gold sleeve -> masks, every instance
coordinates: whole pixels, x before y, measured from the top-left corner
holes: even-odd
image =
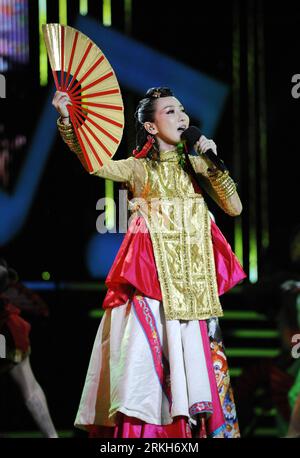
[[[60,117],[57,121],[57,126],[62,139],[65,142],[72,152],[74,152],[80,161],[84,168],[88,171],[88,166],[85,160],[85,158],[76,135],[72,124],[71,123],[67,125],[66,125],[61,122],[61,118]]]
[[[133,157],[129,157],[128,159],[118,160],[109,160],[98,170],[94,172],[91,172],[91,174],[118,182],[128,182],[132,185],[134,180],[135,162],[138,160]]]
[[[78,155],[83,154],[79,143],[72,124],[70,123],[66,125],[61,122],[61,118],[60,117],[57,121],[57,126],[60,134],[64,142],[67,144],[71,151]]]
[[[201,175],[200,180],[202,185],[205,190],[220,207],[225,212],[231,216],[238,216],[242,210],[242,205],[236,189],[236,184],[230,176],[228,171],[223,172],[223,171],[217,169],[212,162],[202,156],[190,156],[190,160],[195,171]]]
[[[133,189],[135,176],[137,175],[141,179],[141,173],[143,176],[143,169],[138,160],[133,157],[129,157],[128,159],[120,160],[109,160],[99,169],[90,173],[91,175],[95,175],[107,179],[119,182],[128,182]],[[88,172],[88,167],[76,135],[72,124],[64,125],[59,117],[57,121],[57,125],[61,136],[63,140],[68,146],[72,152],[74,152]]]

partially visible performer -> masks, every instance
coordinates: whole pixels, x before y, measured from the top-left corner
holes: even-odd
[[[0,334],[5,337],[6,345],[5,358],[0,358],[0,375],[6,373],[14,380],[20,391],[25,404],[43,435],[48,438],[56,438],[58,436],[50,416],[45,395],[41,387],[33,374],[30,362],[30,355],[31,349],[29,335],[31,327],[29,323],[20,316],[21,310],[31,311],[33,313],[48,316],[48,308],[41,298],[35,294],[19,282],[17,273],[10,267],[4,259],[0,259]]]
[[[290,391],[289,396],[292,407],[292,410],[289,423],[288,431],[286,437],[290,438],[294,437],[296,438],[300,438],[300,369],[297,374],[295,382]]]
[[[219,296],[246,277],[242,268],[222,234],[210,217],[203,193],[193,175],[191,168],[203,178],[204,185],[222,209],[233,217],[239,215],[243,209],[235,185],[227,171],[220,171],[209,161],[200,155],[188,155],[182,148],[181,135],[189,126],[189,118],[179,100],[175,98],[168,87],[151,88],[139,103],[135,114],[137,131],[136,146],[132,156],[124,160],[109,160],[95,172],[97,176],[125,183],[132,198],[129,203],[132,214],[129,228],[106,280],[108,290],[103,305],[105,311],[96,338],[75,425],[90,432],[90,437],[179,438],[202,437],[240,437],[226,358],[218,324],[218,317],[223,315]],[[56,92],[52,103],[61,115],[58,121],[58,127],[63,139],[88,171],[84,156],[69,119],[68,106],[71,102],[66,93]],[[202,152],[212,148],[216,155],[216,144],[202,135],[195,147]]]

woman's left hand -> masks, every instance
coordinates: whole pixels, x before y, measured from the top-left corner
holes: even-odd
[[[217,146],[213,140],[209,139],[208,139],[203,135],[201,135],[200,139],[196,143],[196,149],[201,152],[199,153],[204,153],[208,150],[211,149],[217,156]]]

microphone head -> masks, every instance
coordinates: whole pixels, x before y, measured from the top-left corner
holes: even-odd
[[[181,138],[182,141],[185,141],[189,151],[191,151],[196,142],[198,141],[201,135],[200,129],[195,126],[190,126],[182,133]]]

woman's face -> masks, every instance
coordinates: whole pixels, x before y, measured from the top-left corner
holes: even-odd
[[[156,136],[161,150],[167,149],[179,143],[181,139],[181,133],[189,127],[189,118],[180,102],[175,97],[171,96],[169,97],[162,97],[157,99],[156,104],[156,108],[154,122],[150,123],[146,123],[145,127],[151,134]]]

